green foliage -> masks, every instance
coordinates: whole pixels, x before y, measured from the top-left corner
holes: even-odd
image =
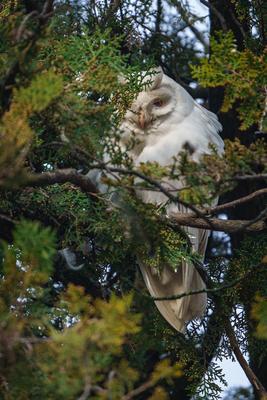
[[[258,321],[256,333],[259,338],[262,339],[267,339],[267,299],[266,297],[256,296],[252,311],[252,317],[256,320]]]
[[[184,235],[180,235],[169,228],[166,227],[158,232],[157,240],[152,240],[150,239],[153,244],[152,248],[150,248],[145,244],[139,251],[139,257],[141,257],[142,261],[153,268],[157,268],[160,272],[163,266],[167,264],[171,266],[175,270],[177,266],[184,262],[191,262],[193,263],[199,261],[200,256],[199,258],[198,254],[194,254],[191,249],[188,245],[188,241],[185,239]]]
[[[182,228],[173,226],[165,217],[166,206],[173,200],[200,207],[211,205],[220,194],[226,195],[237,186],[236,176],[266,174],[266,145],[263,140],[246,146],[238,140],[226,143],[225,155],[219,157],[214,149],[197,164],[186,149],[165,168],[156,163],[141,164],[135,171],[130,155],[118,147],[121,136],[118,126],[130,104],[152,74],[150,66],[163,65],[166,73],[194,91],[196,77],[204,87],[225,86],[224,112],[238,105],[243,129],[255,123],[264,126],[264,92],[261,87],[265,82],[264,52],[248,50],[237,50],[232,33],[212,38],[212,54],[208,62],[195,40],[183,33],[188,24],[178,18],[174,2],[157,2],[157,13],[153,1],[129,0],[108,5],[103,2],[56,1],[54,13],[40,16],[44,1],[4,0],[0,6],[0,214],[1,230],[0,261],[1,269],[0,292],[0,398],[5,400],[44,399],[120,399],[129,396],[153,400],[180,398],[179,390],[203,399],[217,399],[221,389],[216,381],[224,382],[222,370],[206,356],[231,357],[231,350],[224,336],[220,347],[219,340],[224,330],[224,318],[231,314],[232,304],[243,304],[250,310],[253,302],[254,354],[264,356],[266,349],[256,341],[255,332],[265,343],[266,325],[266,274],[262,259],[265,254],[266,236],[248,238],[231,263],[229,248],[222,240],[211,251],[216,260],[208,261],[207,269],[214,286],[240,278],[238,285],[219,291],[223,306],[215,326],[208,326],[215,314],[212,294],[204,321],[192,321],[185,336],[173,331],[162,318],[144,288],[137,264],[141,259],[159,272],[166,263],[175,269],[183,261],[199,263],[200,257],[194,253]],[[31,176],[52,175],[57,170],[73,168],[83,177],[96,166],[103,171],[102,183],[113,187],[109,194],[91,193],[69,182],[36,187]],[[185,189],[170,192],[171,196],[159,207],[141,202],[135,194],[140,190],[159,190],[157,183],[163,183],[166,178],[185,181]],[[240,344],[248,325],[233,312],[232,319],[239,336]],[[103,152],[108,153],[113,164],[128,171],[123,173],[110,174],[109,164],[102,165]],[[62,254],[63,248],[69,248],[77,258],[77,264],[67,263]],[[125,145],[129,151],[137,142],[134,136]],[[246,7],[237,13],[239,19],[246,18]],[[192,67],[193,79],[189,63],[199,65]],[[248,350],[245,340],[242,349]],[[250,15],[256,14],[251,6]]]
[[[239,302],[249,305],[254,296],[256,291],[262,296],[266,296],[266,286],[265,282],[266,266],[262,261],[267,251],[267,240],[266,235],[257,235],[257,240],[256,242],[250,237],[245,238],[240,247],[237,258],[233,263],[231,271],[230,279],[234,279],[242,277],[244,278],[241,284],[237,285],[234,290],[230,290]]]
[[[139,376],[138,372],[123,358],[125,345],[140,331],[140,315],[131,312],[132,294],[119,299],[113,295],[108,302],[99,299],[93,300],[84,293],[84,288],[70,284],[66,291],[62,292],[52,308],[48,305],[51,286],[50,277],[54,254],[55,238],[50,229],[41,228],[39,224],[24,222],[19,224],[14,234],[14,242],[11,247],[4,244],[3,267],[0,289],[1,297],[1,320],[0,324],[1,338],[1,379],[4,398],[16,399],[33,398],[61,398],[72,399],[87,389],[88,384],[96,397],[105,399],[112,395],[114,399],[119,399],[126,392],[132,389]],[[150,387],[155,386],[160,379],[171,379],[181,375],[180,365],[172,366],[168,359],[157,364],[151,376]],[[53,321],[61,319],[61,330],[57,329]],[[15,369],[12,363],[13,358],[16,362]]]
[[[28,114],[26,115],[30,115],[34,112],[40,112],[49,106],[52,100],[53,100],[60,95],[63,89],[63,85],[62,78],[56,75],[52,70],[48,70],[34,79],[29,87],[21,89],[14,93],[14,103],[16,103],[18,107],[23,108],[23,111]]]
[[[219,384],[215,382],[216,380],[220,382],[220,384],[225,386],[228,384],[225,380],[224,375],[222,370],[219,366],[214,363],[211,363],[211,364],[203,379],[197,390],[196,400],[202,399],[206,399],[210,398],[215,399],[221,399],[221,386],[219,386]]]
[[[230,30],[227,34],[218,34],[217,38],[211,38],[211,55],[209,59],[203,57],[199,66],[192,66],[192,72],[194,77],[198,79],[201,85],[205,87],[214,87],[223,86],[225,89],[224,101],[220,110],[226,112],[239,102],[238,109],[241,122],[241,129],[245,130],[254,124],[258,124],[261,120],[266,106],[266,86],[267,82],[266,55],[266,51],[259,55],[253,53],[249,48],[242,51],[237,50],[233,34]]]
[[[16,173],[22,168],[24,158],[32,140],[33,132],[29,124],[29,118],[33,113],[42,111],[50,105],[53,100],[59,96],[62,90],[62,81],[60,77],[55,75],[52,71],[48,71],[33,79],[29,86],[14,90],[14,98],[9,110],[4,114],[0,123],[0,127],[2,131],[0,150],[0,164],[2,169],[0,179],[4,180],[8,178],[13,178]],[[13,168],[8,168],[11,163]]]

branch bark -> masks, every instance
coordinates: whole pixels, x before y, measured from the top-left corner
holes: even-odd
[[[208,1],[204,0],[200,0],[200,2],[211,10],[216,16],[220,22],[222,28],[225,33],[228,29],[227,30],[227,25],[224,17],[217,9],[213,4]]]
[[[141,385],[135,389],[134,389],[126,394],[122,397],[122,400],[130,400],[138,395],[139,395],[149,389],[156,385],[155,384],[153,381],[149,380]]]
[[[267,398],[267,393],[264,387],[259,380],[252,370],[249,366],[240,349],[236,338],[235,333],[229,321],[226,322],[225,330],[230,342],[230,344],[235,355],[239,363],[246,375],[249,380],[255,389],[255,390],[259,396],[262,400],[266,400]]]
[[[247,175],[235,176],[228,180],[235,181],[259,181],[266,180],[267,178],[267,174],[262,173],[262,174]]]
[[[257,232],[262,231],[267,228],[267,225],[265,221],[259,221],[254,223],[250,223],[253,221],[235,220],[222,220],[217,218],[213,218],[209,219],[209,223],[202,219],[193,215],[188,213],[172,213],[170,216],[171,222],[175,224],[194,227],[204,229],[206,229],[231,233],[237,232],[242,230],[246,232]]]
[[[267,194],[267,189],[263,188],[264,189],[260,189],[250,194],[239,198],[230,202],[214,207],[206,209],[208,214],[214,214],[221,211],[226,209],[235,207],[241,204],[252,201],[253,200],[256,198]]]
[[[204,289],[197,290],[186,292],[171,296],[159,297],[155,297],[147,296],[150,298],[154,301],[165,301],[181,299],[181,298],[193,295],[204,293],[216,293],[221,291],[227,289],[234,287],[244,279],[244,277],[235,280],[227,284],[222,284],[218,286],[214,287],[208,287]]]
[[[25,182],[25,186],[39,187],[44,186],[56,184],[63,184],[69,182],[74,184],[81,188],[84,192],[92,196],[96,195],[99,191],[95,184],[85,175],[80,174],[77,170],[73,169],[62,169],[55,171],[29,175],[27,181]]]
[[[191,206],[186,204],[186,206],[191,208],[194,211],[190,213],[173,213],[169,215],[170,223],[174,225],[195,227],[198,228],[232,233],[240,231],[249,232],[257,232],[262,231],[267,228],[267,225],[263,218],[260,220],[257,219],[253,220],[223,220],[216,218],[209,218],[199,210],[198,210]],[[69,182],[81,188],[86,193],[93,197],[98,195],[99,191],[95,184],[85,175],[80,174],[76,169],[62,169],[55,171],[29,175],[27,180],[25,181],[24,186],[38,187],[56,184],[61,184]],[[157,182],[157,188],[170,198],[170,193]],[[126,174],[130,173],[134,173],[134,171],[126,171]],[[115,172],[117,168],[111,168],[111,170]],[[172,201],[177,200],[177,199],[174,195]],[[155,185],[154,180],[151,184]],[[120,173],[121,169],[117,169]]]

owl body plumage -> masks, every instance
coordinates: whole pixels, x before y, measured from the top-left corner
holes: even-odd
[[[127,143],[132,137],[136,138],[138,143],[129,153],[137,167],[142,163],[149,162],[156,162],[163,166],[172,164],[173,160],[184,148],[187,143],[192,150],[192,159],[198,163],[202,155],[210,153],[210,144],[214,145],[219,153],[223,153],[223,142],[218,133],[222,129],[217,116],[196,103],[186,90],[158,69],[143,92],[139,93],[125,116],[120,126],[121,134],[121,148],[125,149]],[[152,297],[161,297],[172,296],[191,291],[205,289],[205,284],[192,264],[185,262],[177,266],[175,270],[168,265],[161,266],[159,274],[157,269],[146,265],[144,261],[139,260],[140,267],[147,287]],[[187,322],[202,315],[206,308],[207,297],[205,292],[175,300],[161,301],[155,301],[156,305],[163,316],[176,330],[183,332]],[[208,238],[209,232],[198,228],[184,227],[191,241],[193,249],[204,257]],[[138,190],[137,195],[146,203],[152,203],[158,205],[165,203],[168,199],[163,193],[145,190]],[[169,204],[166,208],[167,215],[173,212],[188,212],[186,208],[179,204]],[[180,189],[183,185],[182,181],[164,180],[164,187]]]

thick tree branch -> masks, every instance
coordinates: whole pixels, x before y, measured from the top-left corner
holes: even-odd
[[[260,221],[256,222],[240,220],[223,220],[215,218],[211,218],[208,223],[204,220],[193,215],[188,213],[171,213],[170,218],[172,223],[181,225],[194,227],[204,229],[208,229],[230,233],[241,231],[250,232],[258,232],[267,229],[267,225],[265,221]]]
[[[69,182],[74,184],[81,188],[85,192],[93,196],[99,193],[98,189],[92,181],[85,175],[80,174],[77,170],[73,169],[62,169],[55,171],[29,175],[27,181],[25,182],[25,186],[39,187],[44,186],[56,184],[61,184]]]
[[[240,231],[253,232],[261,231],[267,228],[267,223],[263,220],[259,220],[258,216],[255,220],[248,221],[240,220],[223,220],[216,218],[207,218],[203,212],[188,204],[183,202],[181,204],[191,209],[194,213],[173,213],[169,216],[171,224],[182,226],[189,226],[203,229],[207,229],[232,233]],[[74,184],[81,188],[85,192],[92,196],[96,196],[99,192],[95,184],[85,175],[80,174],[76,169],[63,169],[55,171],[29,175],[28,178],[24,184],[26,186],[43,186],[57,184],[61,184],[69,182]],[[135,175],[149,182],[150,184],[155,186],[172,201],[179,203],[180,201],[177,197],[170,194],[166,188],[156,181],[136,171],[126,171],[119,168],[111,168],[109,171]],[[265,211],[260,217],[264,220]]]

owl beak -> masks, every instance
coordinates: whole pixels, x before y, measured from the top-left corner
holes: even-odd
[[[141,129],[145,129],[146,126],[148,122],[145,116],[145,113],[142,109],[139,114],[138,121],[138,125],[139,125]]]

